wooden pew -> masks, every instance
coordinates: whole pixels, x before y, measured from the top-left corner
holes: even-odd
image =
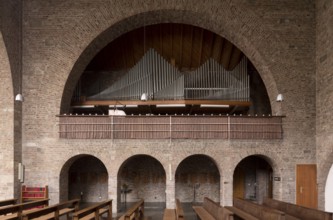
[[[184,217],[184,212],[179,199],[176,199],[176,210],[175,208],[176,218],[178,220],[182,220],[186,219]]]
[[[176,208],[174,209],[165,209],[164,212],[163,216],[163,220],[184,220],[184,212],[179,199],[176,199]]]
[[[333,214],[331,213],[315,209],[308,208],[289,203],[276,200],[268,198],[264,198],[263,205],[276,209],[277,209],[297,218],[304,220],[332,220],[333,218]]]
[[[260,220],[259,218],[255,217],[244,211],[240,209],[233,206],[225,206],[225,208],[229,210],[229,211],[233,213],[234,217],[235,220],[240,220],[238,219],[245,220]]]
[[[125,212],[125,214],[120,217],[119,220],[140,220],[144,219],[144,200],[142,199],[136,203]]]
[[[75,199],[73,200],[67,201],[60,203],[47,207],[30,211],[31,212],[22,213],[22,220],[36,219],[37,220],[47,220],[52,219],[59,220],[59,217],[66,215],[68,220],[70,218],[69,214],[79,210],[79,199]]]
[[[271,220],[299,220],[299,218],[294,217],[276,209],[257,204],[250,201],[245,200],[237,198],[234,198],[234,207],[241,209],[242,211],[246,212],[251,215],[260,219]]]
[[[14,199],[9,199],[0,201],[0,207],[11,205],[17,204],[17,199],[16,199],[12,198]]]
[[[108,220],[112,220],[112,200],[108,200],[103,202],[102,202],[92,206],[86,208],[75,212],[73,215],[73,220],[88,220],[93,219],[98,220],[103,214],[107,214],[107,217],[102,219]]]
[[[43,200],[38,200],[29,202],[12,205],[3,207],[0,208],[0,220],[19,219],[21,219],[22,213],[24,213],[32,210],[29,209],[35,209],[33,208],[44,206],[48,206],[49,202],[49,199],[41,199]]]
[[[205,196],[204,201],[202,206],[194,206],[192,207],[194,210],[198,218],[204,220],[210,220],[221,219],[232,220],[233,218],[233,213],[231,212],[227,209],[223,207],[222,207],[217,203],[210,199],[206,197]]]
[[[177,216],[176,218],[176,213],[175,209],[165,209],[164,212],[163,216],[163,220],[176,220]]]

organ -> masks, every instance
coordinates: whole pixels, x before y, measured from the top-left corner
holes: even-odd
[[[95,86],[96,90],[87,95],[81,93],[80,83],[78,83],[74,96],[73,103],[84,95],[84,101],[78,104],[85,105],[114,106],[145,105],[153,106],[153,108],[166,104],[171,107],[180,106],[210,106],[221,107],[238,106],[250,106],[250,78],[247,72],[247,60],[245,56],[233,70],[227,70],[220,64],[211,58],[209,59],[196,69],[183,71],[177,68],[175,62],[171,60],[170,62],[157,53],[154,49],[150,48],[138,62],[130,69],[115,76],[111,73],[105,78],[100,79],[100,83],[108,84],[101,89],[100,86]]]

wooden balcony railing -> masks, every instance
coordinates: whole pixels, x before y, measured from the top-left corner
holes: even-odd
[[[282,139],[283,134],[282,127],[282,116],[276,116],[261,117],[251,116],[109,116],[59,115],[59,130],[60,138],[75,139]]]

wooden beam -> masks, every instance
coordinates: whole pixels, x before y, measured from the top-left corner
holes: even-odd
[[[75,102],[70,106],[82,106],[93,105],[98,106],[119,105],[148,105],[171,104],[169,105],[175,104],[196,105],[206,104],[207,105],[219,105],[240,106],[251,106],[251,102],[247,101],[239,101],[217,100],[149,100],[145,101],[137,100],[89,100],[85,101]]]

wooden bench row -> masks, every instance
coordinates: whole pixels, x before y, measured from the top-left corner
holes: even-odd
[[[163,220],[184,220],[184,212],[179,199],[176,199],[176,208],[174,209],[165,209],[164,212],[163,216]]]
[[[74,213],[73,214],[73,220],[88,220],[92,219],[97,220],[101,218],[103,214],[107,216],[103,216],[103,219],[110,220],[112,220],[112,200],[108,200],[97,204],[78,211]]]
[[[333,214],[323,211],[315,209],[311,209],[293,204],[280,201],[268,198],[265,198],[263,204],[261,205],[242,199],[234,198],[233,206],[227,206],[223,207],[208,198],[204,198],[204,202],[202,206],[192,206],[199,219],[206,220],[211,220],[215,219],[224,220],[236,219],[255,220],[261,219],[270,220],[333,220]]]
[[[144,218],[144,201],[145,200],[141,199],[128,209],[119,219],[120,220],[143,220]]]
[[[259,219],[276,220],[333,220],[333,214],[328,212],[322,211],[317,209],[313,209],[281,201],[269,198],[265,198],[262,205],[256,204],[252,202],[241,199],[234,199],[234,207],[239,209]]]
[[[8,206],[9,205],[13,205],[17,204],[17,199],[13,198],[14,199],[9,199],[0,201],[0,207]]]
[[[283,212],[273,208],[257,204],[250,201],[245,200],[237,198],[234,198],[233,205],[234,207],[239,209],[249,214],[258,219],[275,220],[286,220],[284,219],[293,220],[298,220],[298,218],[289,215]]]
[[[73,200],[67,201],[50,206],[26,212],[25,211],[22,215],[22,220],[34,219],[39,220],[45,220],[52,219],[59,220],[60,217],[66,215],[68,220],[70,218],[70,214],[74,213],[74,212],[78,211],[79,207],[79,199],[75,199]]]
[[[81,220],[100,219],[101,216],[105,214],[107,216],[103,216],[103,219],[112,220],[112,200],[108,200],[86,208],[79,211],[79,199],[76,199],[56,204],[51,206],[47,206],[49,200],[47,199],[24,203],[2,207],[0,209],[0,220],[27,220],[31,219],[42,220],[47,220],[51,219],[58,220],[62,216],[67,216],[67,219],[73,218],[73,220]],[[47,207],[40,207],[45,206]]]
[[[292,216],[299,219],[306,220],[332,220],[333,218],[333,214],[328,212],[323,211],[300,206],[293,204],[272,199],[268,198],[264,198],[263,205],[267,207],[273,208],[275,209],[283,212],[290,216]]]
[[[217,219],[222,220],[233,220],[233,213],[229,210],[224,207],[221,206],[217,203],[210,199],[206,197],[205,196],[204,201],[202,206],[193,206],[193,208],[198,218],[204,220],[213,220]]]
[[[38,200],[29,202],[11,205],[0,207],[0,220],[20,219],[21,219],[22,215],[27,212],[31,212],[31,209],[33,209],[37,207],[41,207],[48,206],[49,202],[49,199],[41,199],[43,200]]]

